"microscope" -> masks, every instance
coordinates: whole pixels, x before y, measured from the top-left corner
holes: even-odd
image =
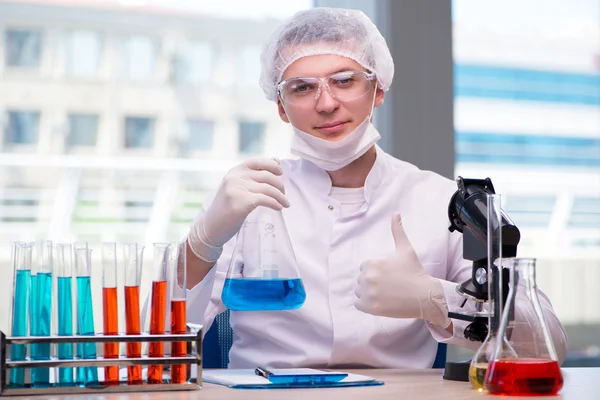
[[[452,319],[457,319],[470,322],[463,333],[468,340],[483,342],[486,338],[490,329],[498,329],[502,312],[501,307],[507,300],[509,275],[507,269],[500,266],[488,272],[488,219],[487,194],[496,194],[491,179],[465,179],[459,176],[456,181],[458,188],[449,202],[448,215],[450,222],[449,230],[463,233],[463,258],[472,261],[471,278],[457,286],[457,292],[465,298],[461,306],[465,305],[467,301],[475,301],[475,312],[449,312],[448,316]],[[516,257],[520,234],[519,230],[506,214],[501,210],[501,223],[499,228],[502,244],[502,258]],[[447,362],[443,378],[450,380],[467,381],[470,362]],[[494,309],[490,319],[488,312],[483,311],[483,305],[490,300],[492,295]],[[488,293],[488,276],[492,285],[497,284],[493,293]]]

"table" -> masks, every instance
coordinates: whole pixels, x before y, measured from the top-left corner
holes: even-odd
[[[316,389],[272,390],[250,390],[232,389],[222,386],[205,383],[200,391],[186,392],[115,394],[88,396],[65,396],[65,398],[104,400],[123,400],[127,399],[138,400],[164,399],[183,400],[219,400],[228,399],[259,400],[279,399],[294,400],[299,399],[318,400],[322,399],[367,400],[387,399],[392,400],[434,400],[439,399],[468,400],[472,399],[483,400],[493,399],[498,400],[506,397],[488,395],[473,390],[468,382],[445,381],[441,377],[443,370],[413,370],[374,369],[370,370],[346,370],[350,372],[371,376],[386,382],[383,386]],[[581,400],[600,398],[600,368],[562,368],[565,384],[558,397],[520,397],[520,399],[552,399]],[[28,399],[42,398],[41,396]]]

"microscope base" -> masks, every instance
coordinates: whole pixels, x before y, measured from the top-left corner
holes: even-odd
[[[471,360],[466,361],[452,362],[446,362],[443,377],[444,380],[460,381],[469,382],[469,369]]]

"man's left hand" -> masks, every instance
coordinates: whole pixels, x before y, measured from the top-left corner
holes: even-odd
[[[355,306],[358,310],[374,315],[398,318],[421,318],[435,325],[446,328],[450,325],[446,300],[442,285],[439,280],[429,275],[420,262],[404,231],[400,214],[393,214],[392,219],[392,229],[396,250],[392,257],[385,259],[372,259],[364,261],[361,265],[356,291]]]

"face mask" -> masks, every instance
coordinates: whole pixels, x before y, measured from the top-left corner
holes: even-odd
[[[370,122],[373,108],[372,106],[371,112],[360,125],[340,141],[334,142],[330,142],[313,136],[294,127],[294,136],[292,140],[291,153],[312,162],[321,168],[327,171],[336,171],[346,166],[366,153],[380,138],[380,134]],[[375,99],[374,95],[373,104]]]

